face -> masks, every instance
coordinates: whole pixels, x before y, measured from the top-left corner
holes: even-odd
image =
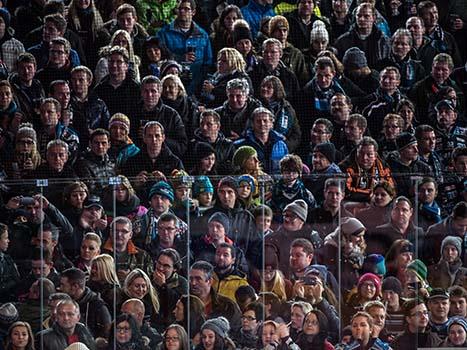
[[[46,22],[43,27],[43,36],[42,34],[43,41],[49,43],[54,39],[58,37],[62,34],[53,23],[49,22]]]
[[[117,21],[120,28],[123,29],[129,33],[133,33],[132,32],[136,23],[137,19],[131,12],[127,12],[118,16]]]
[[[172,100],[176,100],[179,95],[180,91],[178,84],[176,84],[173,80],[169,79],[168,79],[164,81],[163,90],[163,96],[168,99]]]
[[[434,201],[437,194],[436,185],[432,182],[428,182],[423,184],[419,187],[418,193],[419,191],[419,199],[422,203],[426,203],[430,204]]]
[[[450,263],[450,264],[455,262],[458,259],[459,255],[458,251],[455,246],[451,245],[445,245],[442,252],[443,258],[446,262]]]
[[[250,40],[251,39],[244,39],[240,40],[236,43],[235,48],[244,56],[251,52],[252,48],[252,44]]]
[[[273,121],[269,114],[263,113],[259,113],[261,114],[256,114],[253,119],[253,130],[255,134],[265,135],[270,133],[269,132],[272,130],[273,126]]]
[[[418,143],[415,143],[411,145],[406,147],[401,150],[399,150],[400,155],[402,159],[410,161],[415,161],[418,157]]]
[[[115,229],[113,230],[112,235],[115,234],[115,238],[116,246],[121,249],[126,249],[128,243],[132,237],[132,232],[130,229],[129,225],[125,223],[116,223],[115,225]]]
[[[357,27],[361,30],[371,30],[372,27],[375,21],[375,17],[370,8],[360,8],[356,15],[356,19]]]
[[[161,51],[160,48],[159,48],[155,46],[151,46],[153,47],[148,47],[146,50],[146,55],[148,58],[149,62],[156,63],[160,61],[162,57]]]
[[[78,8],[82,9],[86,9],[90,6],[91,0],[81,0],[77,1],[77,4]]]
[[[213,241],[217,243],[224,242],[226,234],[224,226],[220,223],[216,221],[211,221],[208,225],[208,234],[209,236]]]
[[[52,97],[53,97],[59,101],[62,108],[66,108],[69,106],[71,94],[70,93],[70,87],[66,84],[59,84],[55,86]]]
[[[344,131],[346,136],[347,140],[355,142],[359,141],[363,136],[364,130],[363,128],[359,127],[357,122],[351,122],[347,121],[345,125]]]
[[[18,65],[17,72],[18,70],[18,75],[21,81],[28,82],[32,81],[36,72],[36,67],[34,63],[29,63],[23,62],[25,63],[19,63]]]
[[[319,151],[315,151],[313,152],[312,161],[313,169],[316,171],[322,171],[328,168],[331,164],[329,160],[320,152]]]
[[[386,71],[381,75],[380,80],[380,85],[383,91],[389,92],[393,92],[394,91],[398,88],[400,84],[400,80],[397,76],[396,72],[392,71]]]
[[[421,20],[418,18],[412,18],[407,21],[406,25],[406,29],[407,29],[411,32],[412,36],[416,39],[422,38],[424,34],[425,29],[423,24]]]
[[[232,110],[239,110],[245,107],[247,100],[248,97],[245,91],[238,89],[232,89],[227,92],[228,101],[229,105]]]
[[[115,198],[117,202],[123,202],[127,200],[129,195],[129,193],[126,187],[122,185],[119,185],[115,186]]]
[[[56,316],[57,322],[62,329],[66,330],[73,330],[75,326],[79,321],[80,317],[79,309],[72,305],[64,304],[66,305],[60,305],[57,310]]]
[[[118,323],[116,327],[116,339],[118,343],[125,343],[129,342],[132,336],[132,333],[130,325],[127,321],[123,321],[123,322]]]
[[[201,134],[206,138],[209,140],[215,141],[217,138],[219,133],[220,127],[220,123],[212,116],[206,116],[201,120],[200,125]]]
[[[140,277],[136,277],[128,286],[128,291],[131,297],[142,299],[145,297],[149,290],[149,287],[144,278]]]
[[[251,332],[255,330],[258,324],[258,322],[256,318],[255,313],[253,310],[248,310],[243,313],[242,318],[242,329],[247,332]]]
[[[200,206],[208,207],[211,206],[212,203],[213,193],[209,192],[203,192],[199,194],[197,198],[199,202]]]
[[[262,341],[263,345],[269,344],[272,343],[277,340],[278,336],[276,333],[276,330],[273,324],[268,324],[263,327],[262,336]]]
[[[467,335],[465,330],[462,326],[458,324],[453,324],[449,329],[448,337],[452,344],[456,346],[461,346],[465,344]]]
[[[179,350],[181,347],[180,339],[178,334],[177,331],[173,328],[169,328],[165,333],[164,341],[165,343],[165,348],[168,350]]]
[[[387,290],[383,291],[383,302],[386,302],[388,306],[396,307],[396,306],[400,305],[399,302],[399,295],[393,291],[391,290]]]
[[[87,73],[82,71],[78,71],[78,72],[73,73],[71,77],[71,87],[77,96],[87,96],[89,87],[91,84],[91,80]]]
[[[305,334],[310,335],[316,335],[318,334],[320,330],[318,318],[317,318],[316,314],[312,313],[309,313],[304,322],[304,326],[303,330]]]
[[[143,140],[146,146],[149,155],[155,154],[159,154],[161,150],[163,144],[165,140],[165,136],[160,127],[156,125],[146,127],[144,134]]]
[[[179,300],[178,300],[175,306],[175,308],[173,312],[176,321],[183,321],[184,319],[184,307],[183,303]]]
[[[420,152],[423,153],[427,153],[432,152],[435,150],[436,142],[436,137],[434,131],[430,131],[426,132],[423,132],[421,135],[420,140],[418,140],[418,147]]]
[[[285,230],[294,232],[299,230],[303,227],[304,221],[301,220],[296,214],[289,210],[286,210],[283,214],[283,226]]]
[[[97,135],[92,138],[92,139],[90,143],[90,147],[92,152],[96,155],[100,157],[104,157],[107,153],[110,147],[110,143],[107,135]]]
[[[251,193],[251,187],[249,183],[245,181],[244,181],[240,183],[238,187],[238,193],[239,197],[245,199],[249,197]]]
[[[31,260],[31,270],[33,274],[36,278],[45,277],[47,277],[50,273],[52,268],[52,264],[47,263],[43,260]]]
[[[222,206],[226,207],[227,208],[232,208],[235,206],[236,194],[235,190],[230,187],[224,186],[220,188],[219,188],[217,193]]]
[[[427,327],[429,319],[428,314],[429,316],[428,311],[425,305],[426,304],[419,304],[410,311],[410,316],[406,316],[407,323],[414,329],[416,329],[421,330],[426,328],[424,327]]]
[[[152,196],[150,201],[151,205],[151,207],[157,215],[159,215],[165,212],[170,208],[171,204],[169,199],[164,196],[162,196],[157,194]]]
[[[212,280],[207,278],[205,272],[201,270],[191,269],[189,279],[191,293],[201,298],[202,299],[209,294],[211,288]]]
[[[128,135],[128,131],[124,126],[117,124],[115,124],[110,127],[110,134],[112,142],[116,143],[117,144],[124,143],[127,141]]]
[[[412,125],[412,122],[414,117],[414,113],[412,109],[407,106],[403,106],[399,111],[399,115],[404,119],[406,127]]]
[[[457,119],[457,113],[449,108],[443,107],[438,111],[437,116],[438,125],[442,128],[445,129],[448,129],[454,125]]]
[[[65,148],[59,145],[57,145],[49,148],[47,151],[46,158],[47,156],[47,162],[52,169],[58,172],[62,171],[68,159],[68,154]]]
[[[158,103],[160,98],[161,92],[160,86],[159,85],[154,83],[154,84],[150,83],[152,84],[143,84],[141,93],[144,105],[147,109],[153,109]]]
[[[437,298],[432,300],[428,301],[428,306],[429,310],[432,314],[434,316],[439,319],[444,319],[448,317],[449,307],[449,299]]]
[[[302,308],[298,307],[294,306],[296,307],[292,307],[291,312],[290,319],[291,317],[291,327],[295,329],[300,330],[302,329],[303,322],[305,317],[305,313],[303,312]]]
[[[274,96],[274,88],[272,83],[271,82],[268,82],[261,84],[261,89],[260,94],[261,92],[261,97],[266,100],[272,100]]]
[[[12,101],[13,97],[10,87],[6,86],[1,86],[0,89],[0,107],[1,109],[5,109],[8,108],[8,107]]]
[[[116,78],[120,79],[125,77],[128,69],[128,63],[127,63],[122,55],[115,53],[108,58],[108,65],[109,73],[110,77],[115,79]]]
[[[62,67],[66,64],[67,56],[64,45],[58,44],[53,44],[50,46],[49,55],[49,64],[53,66],[54,67]]]
[[[399,201],[394,207],[391,212],[391,221],[396,224],[403,226],[408,225],[413,213],[413,210],[409,204],[405,201]]]
[[[120,46],[126,48],[128,51],[129,47],[129,43],[125,35],[121,34],[115,37],[112,43],[113,46]]]
[[[314,6],[314,1],[312,0],[301,0],[298,4],[298,12],[301,17],[307,17],[312,15],[313,14]]]
[[[41,105],[40,110],[40,114],[41,122],[44,127],[54,127],[57,125],[59,118],[59,111],[57,111],[56,106],[54,103],[45,103]]]
[[[262,215],[260,215],[255,218],[256,229],[257,228],[259,232],[266,232],[270,227],[272,222],[272,218],[268,216]]]
[[[367,318],[362,316],[359,316],[354,318],[351,324],[351,329],[353,338],[357,340],[359,340],[365,343],[369,340],[372,329],[371,329]]]
[[[366,300],[370,300],[374,298],[376,293],[377,289],[375,285],[372,281],[368,280],[366,281],[364,281],[359,288],[360,295]]]
[[[37,240],[33,241],[34,246],[39,246],[52,252],[57,243],[57,241],[52,240],[52,233],[49,231],[43,231],[42,238],[42,240],[40,240],[40,235],[39,235]]]
[[[177,19],[177,21],[184,23],[191,23],[192,20],[196,10],[191,8],[191,4],[188,2],[181,2],[176,9]]]
[[[452,221],[452,226],[453,232],[457,235],[461,237],[465,236],[464,235],[467,231],[467,217],[466,219],[460,218],[454,218]]]
[[[235,260],[232,256],[232,254],[230,248],[222,247],[220,247],[216,249],[215,259],[215,263],[216,267],[221,269],[225,269],[229,268],[234,264]]]
[[[331,136],[331,135],[327,129],[325,124],[319,123],[314,123],[310,132],[310,139],[312,144],[316,144],[328,142],[330,140]]]
[[[411,50],[410,41],[409,37],[405,35],[398,35],[394,40],[392,44],[392,51],[395,56],[401,59],[405,58],[410,51]]]
[[[286,27],[278,27],[277,30],[276,28],[272,34],[272,37],[277,39],[283,44],[285,44],[287,40],[288,35],[288,31]]]
[[[430,28],[431,28],[437,25],[438,23],[439,16],[438,11],[436,6],[431,7],[433,8],[424,9],[424,10],[420,12],[420,16],[423,20],[425,27]]]
[[[457,173],[461,176],[466,177],[467,175],[467,156],[459,156],[455,162],[454,161],[454,166]]]
[[[449,311],[451,316],[457,316],[466,317],[467,313],[467,302],[465,297],[454,296],[450,296],[450,309]]]
[[[347,13],[348,9],[348,5],[346,0],[333,0],[332,2],[332,6],[333,10],[337,13]]]
[[[377,155],[374,145],[365,145],[360,147],[359,146],[357,153],[357,161],[359,165],[360,166],[364,169],[366,170],[371,169],[371,168],[375,163]]]
[[[326,67],[324,68],[318,68],[316,71],[316,76],[317,82],[320,88],[324,89],[328,89],[331,85],[335,74],[331,67]]]
[[[259,165],[259,161],[256,155],[252,155],[254,156],[251,156],[245,161],[243,165],[245,171],[246,170],[247,172],[251,171],[255,171],[257,170]]]
[[[331,100],[331,112],[330,110],[331,115],[334,119],[335,120],[343,122],[347,120],[349,116],[351,111],[351,107],[344,96],[340,95],[335,95]]]
[[[215,154],[214,153],[200,160],[200,169],[205,172],[211,172],[215,164],[216,158]]]
[[[313,258],[313,254],[307,254],[303,249],[303,247],[292,247],[290,251],[289,258],[289,264],[293,271],[302,271],[311,264]]]
[[[95,240],[83,240],[81,246],[80,251],[80,255],[83,260],[88,261],[92,260],[92,259],[100,253],[100,248]]]
[[[276,45],[272,44],[274,45],[267,45],[264,50],[263,53],[263,57],[264,61],[263,61],[265,64],[274,68],[278,65],[282,54],[281,53],[281,48]]]
[[[11,342],[17,349],[24,348],[26,347],[29,341],[29,335],[28,330],[26,327],[22,326],[17,326],[12,329],[11,334]]]
[[[201,335],[201,339],[205,350],[214,350],[214,346],[216,338],[215,332],[209,329],[203,329]]]
[[[162,221],[158,222],[157,227],[158,232],[160,241],[164,246],[172,246],[176,235],[177,231],[176,223],[173,221]]]
[[[324,195],[325,199],[324,203],[325,207],[335,209],[340,208],[340,205],[344,197],[344,193],[343,192],[339,187],[335,186],[330,186],[325,190]]]
[[[0,235],[0,251],[3,252],[7,251],[10,240],[9,241],[8,231],[6,231]]]
[[[265,282],[271,282],[274,278],[276,274],[276,270],[271,267],[272,266],[265,266],[264,270],[262,270],[262,277]]]
[[[384,207],[388,205],[391,202],[392,198],[383,188],[379,187],[374,191],[373,197],[374,196],[373,200],[374,200],[375,205],[378,207]]]
[[[373,320],[374,324],[382,328],[385,326],[386,313],[384,309],[380,307],[373,307],[369,309],[369,313],[373,318]]]
[[[436,83],[441,84],[443,84],[448,78],[452,71],[453,70],[449,67],[448,63],[440,62],[435,62],[437,63],[433,63],[432,68],[431,74]]]

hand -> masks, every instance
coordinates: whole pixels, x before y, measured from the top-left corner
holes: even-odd
[[[300,298],[304,298],[305,294],[305,290],[304,286],[303,281],[297,280],[299,281],[296,281],[293,287],[293,295]]]
[[[166,181],[167,183],[167,179],[165,175],[160,171],[156,170],[157,171],[153,171],[151,174],[156,182],[161,181]]]
[[[97,229],[102,231],[103,230],[107,227],[108,223],[106,219],[104,218],[100,219],[99,219],[93,222],[93,226],[92,224],[93,229]]]
[[[19,208],[21,200],[21,197],[19,196],[15,196],[17,197],[13,197],[7,202],[6,207],[6,209],[15,210]]]
[[[161,272],[157,270],[155,270],[153,274],[153,279],[154,283],[158,286],[162,286],[166,283],[166,279],[165,275]]]
[[[232,140],[236,140],[241,137],[236,133],[237,132],[231,131],[231,136],[228,138]]]
[[[187,52],[185,55],[185,61],[188,62],[192,63],[196,60],[196,56],[195,52]]]
[[[278,334],[280,339],[282,339],[286,338],[290,336],[289,328],[287,324],[283,323],[281,323],[278,328],[277,331]]]
[[[142,171],[138,174],[137,174],[135,182],[136,182],[136,186],[140,187],[145,184],[148,180],[149,173],[146,171]]]
[[[210,92],[214,89],[214,85],[210,82],[206,80],[205,80],[203,84],[203,91],[205,91],[207,93],[212,93]]]
[[[25,160],[23,164],[23,170],[34,170],[34,166],[33,162],[31,158],[29,158]]]
[[[126,276],[130,273],[130,270],[123,270],[119,269],[118,271],[117,269],[117,275],[120,281],[121,281],[125,280]]]
[[[40,194],[36,194],[33,198],[37,201],[42,205],[43,210],[45,210],[47,209],[49,205],[49,201],[42,195]]]

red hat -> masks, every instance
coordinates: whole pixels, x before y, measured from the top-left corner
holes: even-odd
[[[366,281],[372,281],[376,288],[376,295],[380,295],[381,293],[381,282],[380,278],[376,275],[372,273],[366,273],[360,277],[358,281],[357,288],[359,290],[362,284]]]

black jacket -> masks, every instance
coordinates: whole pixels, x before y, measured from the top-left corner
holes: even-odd
[[[16,287],[20,279],[20,275],[12,258],[8,255],[0,251],[0,302],[4,303],[9,302],[16,299],[15,292],[16,294]]]
[[[51,328],[41,331],[36,337],[36,348],[43,350],[62,350],[68,347],[67,338],[68,338],[61,327],[55,322]],[[96,345],[95,341],[93,337],[86,326],[80,323],[76,323],[74,334],[78,336],[80,342],[84,343],[90,350],[96,350]],[[40,345],[43,344],[43,347]]]
[[[320,20],[324,22],[327,30],[330,35],[331,31],[328,20],[324,17],[319,17],[312,13],[311,19],[309,24],[305,24],[300,17],[297,9],[285,14],[289,24],[289,31],[288,40],[298,49],[302,51],[310,46],[310,33],[316,20]]]
[[[19,108],[25,115],[28,120],[33,120],[37,114],[34,110],[35,108],[39,107],[40,101],[41,99],[45,98],[45,94],[44,89],[40,81],[33,78],[31,87],[26,87],[21,84],[17,73],[13,73],[9,78],[9,81],[12,86],[16,101]]]
[[[105,329],[111,322],[112,318],[106,305],[102,298],[96,293],[92,291],[89,287],[85,287],[84,293],[78,301],[81,316],[80,321],[87,327],[94,337],[107,337]]]
[[[90,151],[88,151],[76,162],[74,167],[77,175],[87,184],[90,191],[101,196],[103,190],[108,184],[108,178],[116,175],[115,163],[106,153],[103,158]]]

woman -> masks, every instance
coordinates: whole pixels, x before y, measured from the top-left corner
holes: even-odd
[[[41,165],[42,161],[37,145],[37,135],[32,124],[28,123],[20,124],[20,127],[15,137],[13,156],[11,162],[5,162],[5,169],[9,178],[18,180],[26,177],[32,173]],[[11,155],[6,159],[10,159]]]
[[[297,341],[297,345],[302,349],[330,350],[334,350],[334,346],[327,340],[329,326],[327,317],[321,311],[316,309],[308,312],[303,322],[303,332],[299,336]]]
[[[97,37],[97,33],[104,23],[100,13],[95,6],[94,0],[82,1],[84,0],[72,0],[68,8],[68,17],[69,29],[76,33],[81,39],[86,57],[86,62],[88,67],[94,68],[97,62],[97,54],[98,50]]]
[[[406,271],[407,267],[412,261],[414,257],[414,248],[413,244],[409,241],[405,239],[399,239],[394,241],[387,253],[385,257],[386,271],[387,271],[386,276],[391,276],[396,277],[404,286],[406,275]]]
[[[123,295],[122,302],[132,298],[140,299],[145,305],[145,318],[152,323],[155,323],[160,307],[159,299],[156,291],[146,273],[138,267],[130,272],[125,279],[123,289],[122,288]]]
[[[193,168],[189,173],[193,176],[197,176],[201,175],[210,176],[217,175],[217,165],[216,152],[214,148],[208,143],[204,142],[199,142],[195,144],[193,155]]]
[[[293,341],[297,341],[303,329],[304,321],[307,314],[312,310],[312,306],[308,302],[300,301],[292,303],[291,307],[290,320],[291,318],[290,327],[290,335]]]
[[[396,108],[396,114],[400,115],[403,118],[404,122],[404,127],[403,131],[408,132],[415,135],[415,131],[414,122],[416,122],[415,117],[415,107],[413,103],[409,100],[407,99],[401,99],[398,104]]]
[[[419,259],[415,259],[408,264],[405,273],[405,277],[403,287],[403,297],[408,298],[413,298],[419,296],[424,298],[428,298],[431,290],[431,288],[427,280],[427,268],[425,264]]]
[[[149,350],[149,347],[145,343],[142,336],[139,328],[134,318],[130,314],[123,313],[116,318],[112,325],[112,331],[109,338],[107,350]]]
[[[310,72],[314,72],[314,65],[316,60],[321,52],[328,49],[329,41],[329,34],[324,23],[320,19],[313,22],[312,29],[310,33],[310,47],[304,50],[304,54],[307,65]]]
[[[383,222],[389,222],[390,216],[391,204],[396,195],[395,189],[390,183],[383,181],[378,183],[374,186],[370,202],[370,207],[364,209],[356,213],[357,219],[361,221],[370,233]]]
[[[383,133],[382,137],[377,141],[380,146],[378,152],[383,159],[386,159],[386,157],[390,152],[397,151],[397,147],[396,140],[397,136],[404,130],[404,122],[403,118],[396,114],[390,113],[384,117],[383,122]]]
[[[83,208],[83,205],[89,195],[89,191],[87,186],[84,182],[78,181],[70,184],[65,187],[63,194],[63,203],[61,209],[62,212],[67,218],[73,226],[77,226],[79,221],[80,216]]]
[[[372,338],[373,326],[373,319],[369,314],[365,312],[359,311],[352,316],[351,322],[352,340],[350,344],[344,346],[344,350],[357,349],[390,349],[389,345],[378,338]]]
[[[190,294],[181,296],[179,300],[177,301],[176,306],[173,312],[177,324],[181,325],[188,334],[190,334],[192,343],[196,345],[200,342],[201,327],[206,320],[204,304],[199,298],[195,296]]]
[[[196,103],[187,94],[184,86],[179,76],[172,74],[168,74],[163,77],[161,81],[162,85],[162,92],[161,96],[163,103],[176,110],[179,114],[183,121],[187,135],[190,139],[193,134],[195,126],[197,123],[198,108]]]
[[[167,60],[172,59],[172,55],[168,49],[164,44],[160,42],[159,38],[153,36],[149,36],[146,40],[143,45],[141,61],[140,73],[141,79],[148,75],[152,75],[160,78],[160,73],[161,65]]]
[[[300,143],[301,139],[301,129],[294,109],[291,105],[290,102],[285,99],[286,94],[281,80],[275,76],[266,76],[261,83],[260,90],[261,101],[265,107],[269,109],[275,116],[274,129],[276,131],[285,137],[289,153],[293,153]]]
[[[115,31],[111,38],[110,44],[100,50],[99,55],[101,57],[97,63],[95,70],[94,76],[96,85],[109,73],[108,68],[108,55],[111,48],[115,46],[119,46],[123,47],[128,50],[129,58],[129,65],[128,72],[132,78],[139,82],[140,80],[139,67],[140,63],[140,59],[134,52],[132,40],[129,33],[124,30],[119,30]]]
[[[222,317],[213,318],[208,320],[202,325],[201,330],[201,343],[196,348],[196,350],[235,350],[236,346],[232,340],[228,335],[230,330],[230,326],[229,322],[226,318],[221,316]]]
[[[246,63],[246,71],[249,72],[258,62],[258,58],[256,53],[254,50],[254,43],[252,35],[250,31],[249,24],[244,20],[240,19],[235,22],[233,28],[233,35],[232,33],[234,48],[236,49],[241,53]]]
[[[7,336],[5,340],[5,350],[35,350],[34,341],[34,337],[29,323],[19,321],[15,322],[9,327]]]
[[[93,259],[100,254],[100,248],[102,243],[100,237],[96,233],[88,232],[83,238],[80,249],[80,253],[79,257],[75,260],[74,265],[78,268],[86,272],[86,274],[88,277],[91,271],[92,263]]]
[[[177,324],[172,324],[167,327],[163,334],[163,342],[158,345],[157,350],[189,350],[190,348],[188,337],[187,333],[183,327]]]
[[[251,94],[253,90],[251,81],[246,71],[246,64],[240,52],[233,48],[222,48],[217,55],[217,70],[210,79],[204,81],[201,93],[198,100],[208,108],[213,108],[221,106],[227,99],[226,87],[228,82],[233,79],[244,79],[248,82],[250,94]]]
[[[465,317],[455,316],[450,319],[448,325],[448,337],[441,343],[440,347],[451,348],[467,348],[467,320]]]
[[[119,304],[118,300],[121,293],[120,285],[115,268],[115,265],[113,257],[107,254],[102,254],[97,256],[92,260],[89,279],[86,285],[93,291],[100,294],[103,299],[109,307],[113,307],[115,299],[115,303]],[[116,294],[113,293],[116,288]],[[116,301],[114,295],[116,295],[117,299]]]
[[[261,287],[260,292],[272,292],[278,297],[281,302],[285,302],[292,297],[293,287],[292,282],[285,278],[283,274],[278,268],[279,261],[278,260],[278,254],[277,250],[274,246],[267,244],[264,249],[264,270],[261,271],[262,276],[261,281]]]
[[[233,47],[234,43],[232,39],[234,22],[238,19],[243,19],[242,14],[238,6],[234,5],[227,5],[221,13],[219,18],[214,20],[213,25],[212,23],[213,30],[210,36],[213,50],[213,54],[216,55],[222,48],[229,47]]]

